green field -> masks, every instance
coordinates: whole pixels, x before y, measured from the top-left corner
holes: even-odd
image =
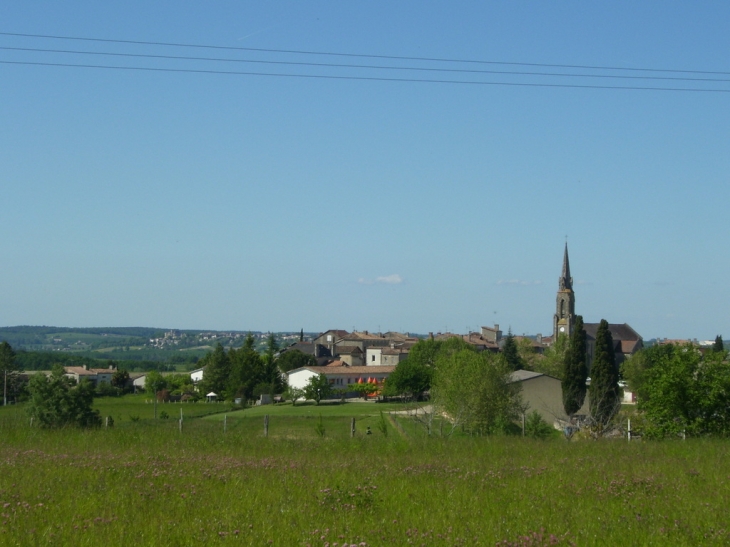
[[[402,430],[387,417],[387,436],[379,430],[380,416],[403,407],[368,403],[257,407],[232,412],[226,404],[159,404],[171,417],[166,420],[152,420],[153,405],[140,396],[96,400],[102,414],[116,417],[111,429],[46,431],[31,427],[21,407],[0,408],[0,545],[269,545],[315,547],[414,545],[438,546],[487,545],[728,545],[727,517],[730,445],[722,439],[654,442],[534,440],[511,437],[430,437],[407,417],[398,417]],[[356,436],[349,438],[350,417],[356,417]],[[269,414],[269,436],[264,438],[263,415]],[[182,407],[184,418],[181,434],[177,418]]]

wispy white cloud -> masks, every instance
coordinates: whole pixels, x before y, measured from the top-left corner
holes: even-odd
[[[531,281],[515,279],[506,280],[502,279],[497,281],[496,285],[526,286],[541,285],[542,281],[539,280]]]
[[[381,276],[376,278],[376,282],[380,283],[391,284],[399,284],[403,282],[402,277],[398,274],[393,274],[386,276]]]
[[[381,284],[391,284],[389,285],[399,284],[403,283],[403,278],[398,274],[390,274],[392,275],[382,276],[376,277],[375,280],[360,278],[358,279],[358,283],[366,285]]]

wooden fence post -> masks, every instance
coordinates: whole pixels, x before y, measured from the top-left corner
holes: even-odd
[[[355,424],[355,419],[353,416],[351,419],[351,429],[350,427],[351,438],[355,436],[356,427]]]
[[[264,436],[267,437],[268,437],[269,422],[269,415],[265,415],[264,418]]]

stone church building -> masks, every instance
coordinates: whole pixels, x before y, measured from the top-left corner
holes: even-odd
[[[559,279],[556,301],[556,310],[553,320],[553,342],[561,335],[571,336],[575,323],[575,294],[573,290],[573,280],[571,276],[567,243],[566,242],[561,275]],[[640,335],[631,327],[627,324],[609,323],[609,329],[612,336],[616,361],[616,367],[620,365],[626,358],[643,347],[643,341]],[[587,361],[589,372],[595,353],[595,342],[599,323],[591,323],[583,322],[587,340]]]

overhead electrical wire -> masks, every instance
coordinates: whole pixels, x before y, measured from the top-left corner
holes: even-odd
[[[96,42],[174,47],[201,48],[238,51],[249,51],[258,52],[351,57],[438,62],[487,64],[560,68],[608,70],[703,74],[730,75],[730,71],[709,71],[669,69],[589,65],[554,64],[498,61],[429,57],[403,56],[314,51],[256,48],[237,46],[226,46],[199,44],[130,40],[110,39],[72,36],[52,35],[20,33],[0,32],[0,35],[22,37]]]
[[[714,93],[730,93],[730,88],[706,87],[709,83],[723,84],[729,82],[728,78],[680,76],[689,75],[730,76],[730,72],[606,66],[534,63],[362,54],[314,51],[255,48],[248,47],[113,39],[21,33],[0,32],[0,36],[41,39],[68,40],[112,44],[196,48],[257,53],[318,56],[437,63],[448,63],[453,66],[407,66],[263,59],[206,57],[149,53],[121,52],[11,46],[0,46],[0,51],[81,56],[85,55],[137,59],[216,63],[241,63],[285,67],[307,67],[339,70],[339,74],[308,74],[288,72],[236,71],[189,67],[159,66],[124,66],[100,64],[55,62],[42,60],[16,60],[0,59],[0,64],[55,67],[157,72],[301,78],[313,79],[421,83],[430,83],[495,86],[660,91]],[[342,73],[343,69],[347,71],[391,71],[517,77],[521,81],[494,81],[486,80],[379,76],[371,73],[360,74]],[[544,78],[580,78],[589,83],[591,79],[616,80],[681,82],[699,84],[693,87],[682,87],[588,83],[558,83],[541,80]],[[508,70],[455,68],[454,64],[505,66],[603,71],[608,73],[596,74],[526,70]],[[528,77],[533,81],[523,81],[522,77]],[[621,75],[618,71],[630,72]]]
[[[142,71],[177,73],[188,73],[234,75],[283,77],[315,79],[398,82],[456,84],[494,86],[539,87],[560,88],[632,90],[663,91],[707,92],[718,93],[730,93],[730,89],[698,88],[644,87],[636,86],[619,86],[580,84],[557,84],[545,83],[511,82],[477,81],[406,78],[393,78],[369,76],[349,76],[282,73],[273,73],[211,70],[207,69],[183,69],[156,67],[140,67],[61,63],[0,60],[0,64],[66,67]]]
[[[278,61],[254,59],[240,59],[153,54],[90,51],[0,46],[0,50],[65,54],[141,58],[172,60],[184,60],[260,64],[294,66],[304,66],[330,68],[346,68],[382,70],[417,71],[451,73],[479,74],[520,75],[551,77],[594,78],[612,79],[655,80],[695,82],[730,82],[728,78],[694,78],[671,76],[645,76],[606,74],[593,74],[517,71],[462,69],[425,67],[350,64],[332,63],[321,63],[297,61]]]

